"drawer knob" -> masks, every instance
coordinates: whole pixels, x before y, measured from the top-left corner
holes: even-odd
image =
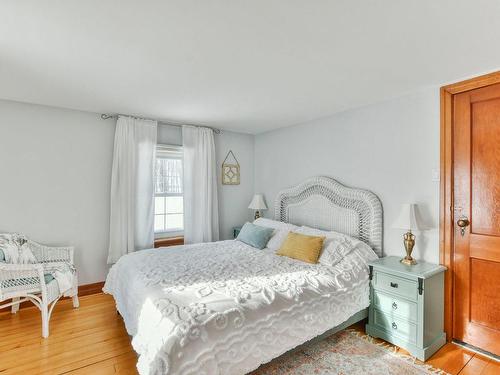
[[[393,329],[397,329],[397,324],[394,322],[392,322],[392,327]]]
[[[390,285],[390,286],[394,288],[398,288],[398,284],[396,283],[391,282]]]
[[[398,307],[396,302],[395,302],[392,303],[392,307],[395,311]]]

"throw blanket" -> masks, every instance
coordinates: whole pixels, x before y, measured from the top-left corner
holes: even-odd
[[[38,263],[27,242],[26,236],[16,233],[4,234],[0,235],[0,249],[3,253],[5,258],[5,262],[11,264],[34,264]],[[70,263],[58,263],[54,264],[44,265],[44,274],[51,274],[57,282],[61,293],[63,294],[68,291],[74,286],[76,270]]]
[[[5,258],[5,262],[11,264],[24,264],[37,263],[37,261],[33,254],[29,248],[26,244],[27,240],[25,236],[20,234],[14,233],[12,234],[4,234],[0,235],[0,249],[3,253]]]
[[[66,292],[70,291],[74,285],[75,280],[76,269],[71,264],[64,262],[66,263],[60,263],[46,267],[44,267],[44,272],[51,274],[57,282],[59,287],[60,292],[66,296]]]

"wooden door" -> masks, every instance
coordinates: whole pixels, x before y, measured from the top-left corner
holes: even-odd
[[[454,278],[453,338],[493,353],[500,356],[500,83],[454,95],[454,220]],[[460,219],[463,226],[457,224]]]

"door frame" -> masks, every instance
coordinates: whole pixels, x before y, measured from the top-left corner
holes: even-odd
[[[454,258],[454,216],[453,203],[454,199],[453,195],[454,184],[453,169],[454,165],[453,154],[453,136],[454,132],[453,103],[454,95],[495,84],[500,83],[500,71],[477,77],[441,87],[440,92],[440,104],[441,108],[440,113],[440,218],[439,222],[440,232],[440,263],[448,268],[445,274],[445,294],[444,325],[447,341],[451,341],[453,337],[453,294]]]

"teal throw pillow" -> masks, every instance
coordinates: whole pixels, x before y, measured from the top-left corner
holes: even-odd
[[[275,229],[263,227],[247,222],[241,229],[236,239],[256,248],[261,249],[265,248]]]

